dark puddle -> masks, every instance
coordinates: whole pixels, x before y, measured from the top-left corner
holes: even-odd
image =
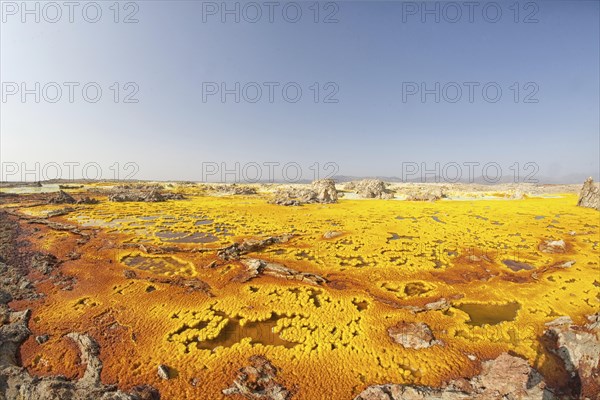
[[[250,338],[252,344],[259,344],[273,346],[282,346],[286,348],[291,348],[299,344],[281,339],[279,335],[273,331],[278,321],[281,317],[277,316],[271,317],[269,320],[248,322],[242,326],[240,323],[241,318],[231,317],[221,313],[218,314],[228,319],[228,323],[221,331],[217,337],[213,339],[197,342],[196,348],[206,350],[213,350],[219,347],[230,347],[239,342],[245,338]]]
[[[390,241],[398,240],[402,239],[411,240],[416,238],[414,236],[404,235],[400,235],[394,232],[387,232],[392,236],[388,238],[387,237],[386,243],[390,243]]]
[[[504,305],[490,304],[466,303],[454,306],[458,309],[468,314],[471,319],[466,323],[474,326],[493,325],[508,321],[513,321],[516,317],[517,313],[520,308],[520,304],[516,302],[502,304]]]
[[[355,306],[357,307],[358,311],[363,311],[367,309],[369,303],[365,300],[359,301],[355,299],[355,300],[352,301]]]

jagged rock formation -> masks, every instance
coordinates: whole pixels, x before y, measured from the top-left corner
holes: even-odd
[[[62,190],[60,190],[56,196],[51,198],[49,201],[50,204],[75,204],[76,200],[71,195],[67,193]]]
[[[569,387],[575,389],[574,395],[578,395],[582,398],[596,399],[600,398],[600,313],[588,316],[588,323],[583,326],[575,326],[569,317],[562,317],[546,324],[548,328],[544,335],[545,343],[548,350],[555,354],[563,360],[565,368],[570,375]]]
[[[295,235],[291,234],[282,234],[284,235],[270,237],[264,240],[248,239],[240,243],[235,243],[218,251],[217,256],[224,260],[239,260],[242,255],[253,252],[259,251],[270,245],[287,242]]]
[[[406,200],[411,201],[436,201],[446,197],[446,196],[442,188],[436,187],[431,188],[423,188],[410,190],[406,195]]]
[[[335,203],[338,199],[337,190],[335,186],[335,181],[331,179],[320,179],[312,182],[312,189],[316,194],[317,202],[322,203]]]
[[[61,263],[54,255],[47,253],[35,253],[31,259],[31,267],[45,275],[50,273]]]
[[[240,369],[237,376],[234,381],[232,386],[222,391],[224,395],[240,395],[248,399],[255,400],[287,400],[292,397],[292,393],[286,388],[275,380],[278,370],[266,357],[259,355],[255,355],[249,358],[250,365]]]
[[[245,271],[234,279],[240,282],[244,282],[249,280],[262,274],[288,280],[291,279],[300,281],[315,285],[323,284],[327,281],[322,277],[315,274],[304,272],[300,272],[277,263],[273,263],[258,259],[246,259],[241,261],[246,267]]]
[[[209,191],[217,192],[218,193],[228,195],[253,195],[258,193],[257,188],[252,186],[233,184],[220,184],[216,185],[204,185],[203,188]]]
[[[178,193],[162,192],[155,188],[149,191],[136,190],[119,191],[108,196],[108,201],[119,202],[163,202],[169,200],[180,200],[184,199],[184,196]]]
[[[334,181],[330,179],[322,179],[313,182],[311,188],[312,189],[292,188],[279,189],[275,194],[274,198],[270,203],[287,206],[297,206],[305,204],[318,203],[334,203],[338,201],[338,196]]]
[[[594,183],[592,178],[590,176],[584,183],[581,189],[577,205],[583,207],[593,208],[600,211],[600,187]]]
[[[502,400],[506,399],[523,400],[534,400],[551,399],[550,393],[545,390],[545,386],[540,375],[529,366],[526,360],[504,353],[497,358],[483,363],[481,374],[468,380],[462,379],[452,381],[446,386],[440,389],[421,386],[390,384],[371,386],[358,395],[354,400],[424,400],[428,399],[453,400],[471,399],[484,400]]]
[[[366,179],[356,182],[350,182],[344,186],[344,189],[347,190],[356,192],[360,197],[365,198],[369,198],[390,199],[394,197],[393,193],[387,189],[386,183],[381,180],[375,179]]]
[[[565,253],[566,249],[566,242],[562,239],[558,240],[546,240],[539,245],[538,248],[541,252],[553,254],[558,253]]]
[[[77,204],[98,204],[99,202],[100,201],[94,198],[90,198],[88,195],[77,200]]]

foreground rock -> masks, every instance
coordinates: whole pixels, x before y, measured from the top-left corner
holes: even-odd
[[[600,312],[587,317],[588,323],[582,326],[574,325],[570,317],[560,317],[546,324],[547,328],[542,338],[541,343],[545,349],[558,357],[564,364],[564,368],[570,376],[568,382],[560,387],[549,387],[538,372],[530,367],[526,360],[504,353],[497,358],[482,363],[482,372],[473,378],[454,380],[440,388],[409,385],[390,384],[371,386],[358,395],[354,400],[418,400],[433,399],[456,400],[460,399],[499,400],[511,399],[518,400],[587,399],[600,399]],[[416,340],[413,334],[403,336],[412,336],[410,342],[412,347],[421,345],[432,338],[426,330],[421,330]],[[391,336],[397,336],[397,331],[387,331]],[[415,331],[414,327],[409,332]]]
[[[20,345],[28,338],[30,332],[27,326],[30,315],[30,311],[15,312],[4,310],[7,316],[3,324],[0,328],[0,398],[11,399],[44,400],[64,399],[75,400],[87,400],[91,399],[108,400],[159,400],[160,396],[157,390],[147,386],[137,386],[128,394],[119,390],[113,385],[104,385],[101,381],[100,377],[103,366],[99,358],[100,349],[97,343],[88,335],[77,333],[71,333],[66,335],[77,344],[81,354],[81,363],[87,366],[83,377],[75,382],[61,376],[51,377],[33,377],[23,368],[18,365],[18,353]]]
[[[600,399],[600,313],[588,316],[588,323],[583,326],[575,326],[569,317],[561,317],[546,324],[548,328],[544,335],[546,348],[563,360],[565,368],[570,375],[570,380],[568,387],[575,391],[571,394],[580,398]]]
[[[310,273],[297,271],[280,264],[268,262],[257,259],[246,259],[241,262],[246,266],[246,270],[241,274],[235,278],[236,281],[245,282],[262,274],[272,276],[277,278],[289,280],[290,279],[304,282],[315,285],[326,283],[326,280],[322,277],[318,275]]]
[[[579,199],[577,205],[582,207],[593,208],[600,211],[600,189],[598,185],[594,183],[592,178],[590,176],[584,183],[582,188],[580,192]]]
[[[77,381],[60,376],[37,377],[31,375],[20,364],[19,350],[22,344],[31,334],[28,325],[31,312],[28,310],[16,312],[10,309],[6,303],[12,300],[32,300],[42,295],[35,292],[33,285],[28,281],[27,274],[34,270],[46,275],[54,272],[60,261],[52,254],[40,252],[27,253],[22,250],[26,244],[18,239],[23,233],[14,218],[0,211],[0,288],[0,399],[52,400],[160,400],[160,395],[156,389],[145,385],[133,387],[129,393],[120,392],[114,385],[104,385],[100,379],[102,368],[102,363],[99,358],[100,347],[92,338],[84,334],[72,333],[66,335],[78,345],[81,355],[81,363],[86,365],[85,375]],[[36,337],[37,343],[43,343],[49,338],[46,334]]]
[[[334,203],[338,201],[338,196],[334,181],[330,179],[321,179],[313,182],[310,189],[296,188],[289,188],[279,189],[270,203],[287,206],[299,206],[304,204],[321,203]]]
[[[250,365],[240,369],[237,376],[234,381],[232,386],[222,391],[224,395],[240,395],[248,399],[273,400],[287,400],[292,397],[292,393],[282,385],[275,380],[278,370],[266,357],[259,355],[255,355],[249,358]]]
[[[417,349],[422,349],[441,344],[441,341],[436,340],[431,330],[427,324],[421,322],[417,323],[401,322],[389,328],[388,329],[388,334],[392,340],[406,348]]]
[[[421,386],[390,384],[373,386],[369,387],[357,396],[354,400],[419,400],[432,399],[457,400],[462,399],[495,400],[505,399],[518,400],[534,399],[538,400],[551,399],[551,393],[547,391],[541,377],[535,370],[531,369],[526,360],[504,353],[497,358],[483,363],[481,374],[468,380],[463,379],[452,381],[445,387],[440,389]]]
[[[345,185],[344,189],[356,192],[361,198],[369,198],[390,199],[394,197],[393,193],[387,189],[386,183],[381,180],[373,179],[366,179],[356,182],[351,182]]]

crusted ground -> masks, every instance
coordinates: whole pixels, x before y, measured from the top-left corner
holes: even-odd
[[[600,308],[599,217],[597,210],[577,207],[577,195],[567,194],[509,200],[503,194],[479,200],[420,202],[389,200],[355,200],[342,197],[337,203],[286,207],[269,203],[266,193],[209,195],[193,185],[173,187],[184,199],[159,202],[110,202],[98,187],[70,192],[74,197],[91,196],[101,200],[96,204],[59,204],[48,204],[42,195],[3,198],[3,207],[20,216],[33,250],[54,255],[59,262],[50,278],[31,277],[36,290],[45,295],[40,299],[13,300],[13,309],[33,309],[29,326],[33,334],[21,347],[21,362],[33,375],[65,375],[74,379],[83,377],[76,346],[65,335],[70,332],[85,332],[95,339],[102,350],[102,380],[126,390],[142,382],[159,388],[163,399],[201,398],[212,399],[225,398],[223,392],[252,355],[264,356],[278,365],[277,383],[293,392],[293,399],[352,399],[368,386],[387,383],[440,386],[448,381],[480,374],[483,362],[509,352],[523,358],[543,375],[548,385],[561,388],[569,378],[540,342],[546,324],[560,316],[570,316],[577,325]],[[425,325],[434,339],[417,348],[404,345],[397,327]],[[47,334],[49,339],[40,345],[34,338]],[[227,256],[236,242],[236,257]],[[157,373],[158,365],[165,367],[161,378]]]

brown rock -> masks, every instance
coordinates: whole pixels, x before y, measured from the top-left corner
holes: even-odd
[[[323,236],[324,239],[330,239],[338,237],[344,234],[342,233],[344,232],[334,231],[327,231]]]
[[[548,253],[552,254],[559,253],[565,253],[567,248],[566,244],[564,240],[560,239],[561,240],[547,240],[541,243],[538,247],[539,250],[544,253]]]
[[[529,367],[526,360],[503,353],[498,358],[483,363],[481,374],[470,379],[460,379],[450,382],[445,388],[433,388],[420,386],[389,384],[368,387],[353,400],[460,400],[465,399],[488,400],[532,400],[553,399],[552,394],[546,390],[540,375]]]
[[[400,344],[405,348],[418,349],[422,349],[441,344],[441,341],[436,340],[431,330],[427,324],[421,322],[417,323],[404,322],[400,322],[393,327],[388,328],[388,334],[393,341]]]
[[[242,255],[253,252],[259,251],[271,245],[288,242],[294,235],[292,234],[284,234],[282,235],[269,237],[263,240],[255,239],[247,239],[240,243],[235,243],[225,248],[221,249],[217,252],[217,256],[224,260],[238,260]]]
[[[50,205],[51,204],[74,204],[77,202],[76,201],[71,195],[67,193],[62,190],[60,190],[57,195],[49,200]]]
[[[560,317],[546,324],[548,328],[544,334],[545,342],[547,349],[561,358],[567,371],[572,376],[568,386],[575,391],[571,394],[586,398],[595,399],[600,398],[600,313],[588,316],[589,323],[583,326],[574,326],[570,317]]]
[[[232,386],[222,391],[224,395],[240,395],[248,399],[255,400],[287,400],[292,397],[292,393],[286,388],[275,380],[278,370],[267,358],[261,355],[255,355],[249,358],[250,365],[240,369],[237,376],[234,381]]]
[[[277,278],[289,280],[290,279],[301,281],[315,285],[326,283],[326,279],[318,275],[310,273],[297,271],[280,264],[267,262],[263,260],[255,259],[246,259],[241,262],[246,266],[246,270],[235,278],[236,281],[244,282],[254,278],[262,274],[272,276]]]
[[[590,176],[584,183],[580,193],[577,205],[582,207],[593,208],[600,211],[600,189],[598,185],[594,183],[592,178]]]
[[[337,202],[338,198],[337,192],[334,180],[330,179],[320,179],[312,182],[312,189],[316,194],[316,198],[317,202],[322,203],[333,203]]]
[[[387,189],[386,183],[381,180],[375,179],[366,179],[356,182],[351,182],[345,185],[344,189],[347,190],[353,191],[363,198],[370,198],[389,199],[394,197],[393,193]]]
[[[170,378],[169,369],[166,365],[162,364],[159,364],[157,368],[157,374],[161,379],[165,380],[169,380]]]

